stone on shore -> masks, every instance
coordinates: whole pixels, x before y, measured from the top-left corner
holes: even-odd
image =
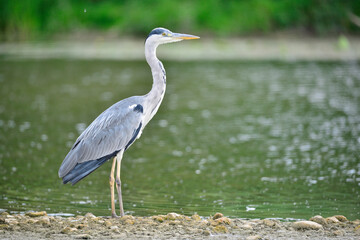
[[[179,214],[175,213],[168,213],[165,218],[167,220],[175,220],[179,218],[181,216]]]
[[[86,213],[85,216],[87,218],[96,218],[96,216],[94,214],[90,213]]]
[[[261,236],[257,235],[252,235],[254,236],[249,236],[245,239],[248,240],[260,240],[263,238]]]
[[[162,222],[164,222],[164,218],[161,216],[152,216],[152,219],[155,221],[157,221],[161,223]]]
[[[252,231],[253,229],[253,227],[249,224],[246,224],[242,225],[239,227],[245,230]]]
[[[113,225],[111,221],[107,220],[106,221],[105,219],[104,224],[106,227],[111,227]]]
[[[219,225],[215,227],[214,226],[213,231],[216,233],[227,233],[229,232],[227,228],[228,227],[226,227],[223,225]]]
[[[91,236],[88,234],[77,234],[79,235],[75,235],[74,238],[77,239],[91,239]]]
[[[195,214],[191,216],[191,220],[192,219],[196,221],[201,221],[201,217],[197,214]]]
[[[217,213],[213,216],[213,220],[217,220],[216,219],[224,217],[225,216],[221,213]]]
[[[135,223],[135,218],[133,216],[129,215],[126,215],[120,218],[120,219],[123,223],[131,225],[134,225]]]
[[[225,217],[220,217],[222,218],[218,218],[212,222],[214,222],[214,225],[223,224],[229,225],[231,224],[231,220],[229,218]]]
[[[326,222],[329,224],[339,223],[340,222],[337,218],[333,216],[334,217],[330,217],[326,218]]]
[[[336,216],[332,216],[334,217],[340,221],[341,222],[347,222],[348,220],[345,216],[341,215],[334,215]]]
[[[6,216],[10,214],[6,212],[2,212],[0,215],[3,216],[7,217]]]
[[[278,227],[278,225],[276,221],[274,220],[268,219],[264,219],[263,222],[263,224],[269,227],[276,228]]]
[[[311,221],[315,222],[324,226],[325,225],[327,225],[327,223],[326,219],[319,215],[317,215],[315,216],[311,218],[310,217],[310,221]]]
[[[345,232],[344,231],[339,229],[340,230],[336,230],[332,232],[334,236],[344,236],[345,234]]]
[[[25,214],[30,217],[35,217],[46,216],[47,215],[46,211],[42,211],[40,212],[29,212]]]
[[[44,216],[40,219],[39,219],[37,223],[40,224],[41,224],[45,227],[49,227],[51,225],[50,220],[51,219],[47,216]]]
[[[62,229],[61,233],[66,234],[70,234],[78,231],[77,230],[76,228],[66,227],[63,229]]]
[[[294,222],[292,226],[293,226],[294,229],[299,230],[303,229],[304,230],[319,230],[323,229],[323,226],[315,222],[311,221],[297,221],[299,222]]]

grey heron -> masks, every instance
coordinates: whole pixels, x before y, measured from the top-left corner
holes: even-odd
[[[199,37],[193,35],[174,33],[164,28],[155,28],[149,34],[145,42],[145,54],[146,60],[151,69],[153,80],[153,84],[150,92],[142,96],[133,96],[122,100],[116,103],[107,109],[96,118],[82,133],[77,139],[69,152],[66,156],[61,165],[58,174],[62,179],[64,184],[70,182],[74,185],[98,168],[108,160],[113,159],[109,180],[111,196],[111,205],[112,217],[117,217],[115,209],[114,194],[114,185],[115,181],[119,200],[120,216],[124,216],[121,188],[120,171],[123,154],[141,135],[144,128],[154,116],[159,108],[164,96],[166,87],[166,73],[163,65],[156,55],[156,49],[161,44],[176,42],[188,39],[198,39]],[[114,179],[115,168],[116,166],[116,179]]]

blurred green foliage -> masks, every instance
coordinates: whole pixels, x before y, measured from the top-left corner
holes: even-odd
[[[0,40],[23,40],[43,38],[47,38],[57,33],[71,33],[78,30],[89,30],[112,31],[120,35],[126,33],[145,36],[153,27],[161,26],[180,31],[214,35],[237,36],[247,34],[261,34],[284,30],[296,30],[318,35],[346,33],[360,33],[359,27],[352,23],[348,16],[349,12],[360,15],[360,0],[222,0],[184,0],[180,1],[162,0],[39,0],[0,0]]]

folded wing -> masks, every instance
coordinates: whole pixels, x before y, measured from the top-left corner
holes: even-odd
[[[126,150],[135,140],[140,134],[142,129],[143,109],[142,105],[134,103],[131,98],[119,102],[115,104],[98,116],[78,138],[64,160],[59,170],[59,177],[63,178],[64,183],[71,181],[73,184],[80,180],[95,170],[105,162],[117,154],[120,150]]]

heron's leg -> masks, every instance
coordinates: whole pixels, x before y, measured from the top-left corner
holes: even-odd
[[[111,210],[112,216],[113,218],[117,217],[115,209],[114,194],[114,183],[115,181],[114,176],[115,166],[117,161],[115,156],[113,160],[110,176],[109,181],[110,185],[111,197]]]
[[[117,155],[117,165],[116,180],[116,184],[118,195],[119,201],[120,213],[120,217],[122,217],[124,216],[123,203],[122,199],[121,184],[120,175],[121,163],[123,154],[123,150],[121,150]]]

